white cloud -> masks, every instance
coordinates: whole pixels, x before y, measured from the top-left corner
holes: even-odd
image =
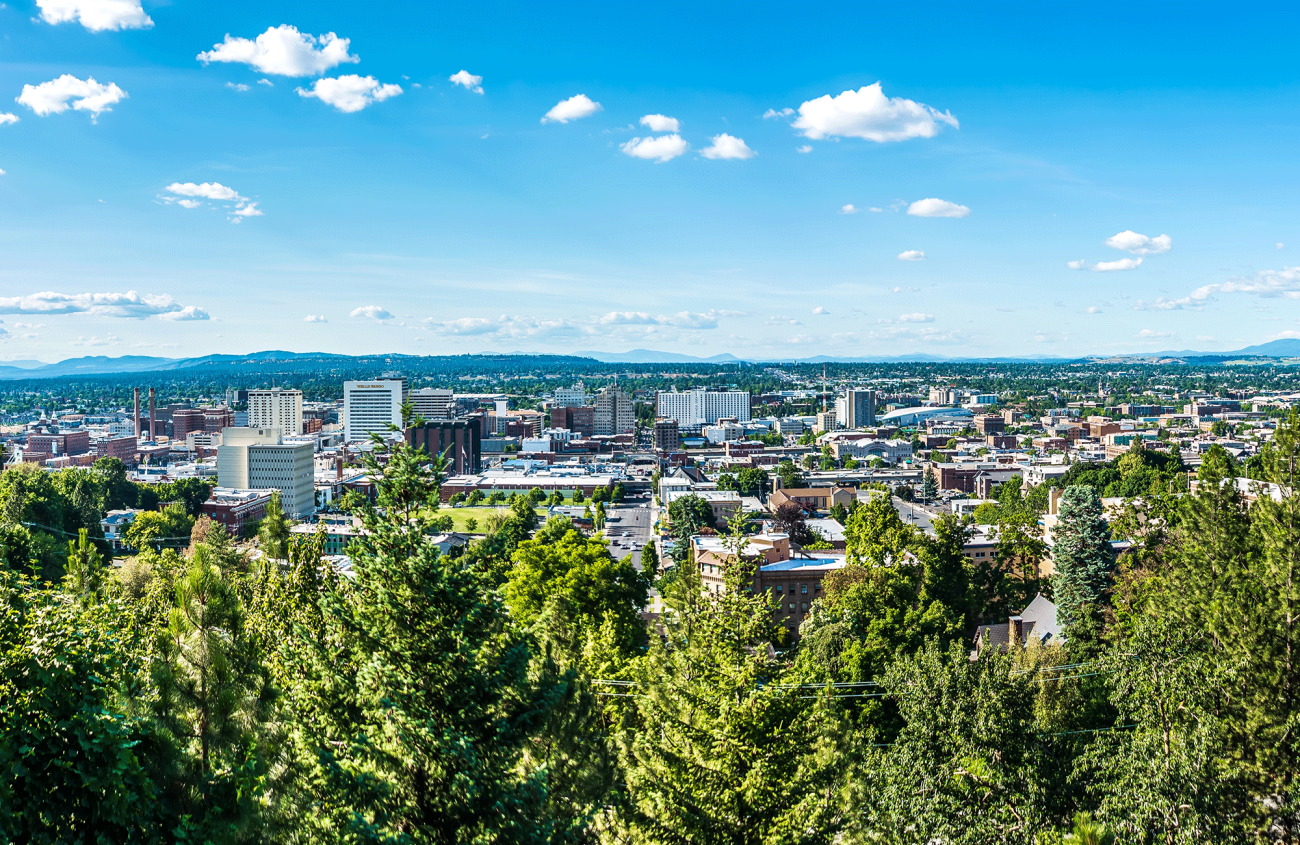
[[[1107,239],[1104,243],[1108,246],[1138,255],[1156,255],[1169,252],[1172,247],[1172,239],[1167,235],[1163,234],[1153,238],[1130,230],[1126,230]]]
[[[1258,272],[1248,276],[1235,277],[1224,283],[1207,285],[1197,289],[1191,293],[1190,299],[1202,301],[1207,299],[1216,292],[1229,293],[1245,293],[1267,298],[1300,299],[1300,267],[1284,267],[1279,270],[1267,270]]]
[[[878,207],[871,207],[867,210],[873,213],[884,213],[885,209]]]
[[[1277,242],[1275,245],[1275,248],[1280,250],[1285,248],[1285,244],[1281,242]],[[8,116],[12,118],[12,115]]]
[[[232,38],[228,33],[222,42],[215,45],[211,51],[202,52],[195,57],[203,63],[220,62],[245,64],[263,73],[294,77],[312,76],[322,73],[342,63],[357,63],[361,58],[348,54],[350,40],[331,33],[317,36],[301,33],[292,24],[269,28],[255,39]]]
[[[58,78],[36,86],[24,85],[17,102],[28,107],[39,116],[61,113],[71,108],[90,112],[94,120],[102,111],[110,111],[112,105],[128,97],[127,93],[114,83],[100,84],[92,77],[82,80],[69,74],[64,74]]]
[[[941,112],[927,105],[903,98],[888,98],[883,93],[880,82],[856,90],[847,90],[834,97],[827,95],[800,104],[798,118],[792,125],[808,138],[821,139],[831,136],[855,137],[880,142],[900,141],[915,138],[928,138],[938,134],[940,122],[958,128],[959,122],[948,112]]]
[[[859,213],[860,209],[851,204],[847,204],[842,206],[839,212],[841,214],[850,215]]]
[[[590,99],[584,94],[578,94],[568,99],[560,101],[545,114],[541,120],[542,123],[551,122],[566,123],[570,121],[587,117],[603,109],[601,104]]]
[[[812,309],[811,313],[815,315],[828,315],[831,313],[823,306],[818,306]]]
[[[665,162],[683,154],[689,150],[689,144],[677,134],[642,138],[636,137],[621,145],[620,150],[628,156],[660,162]]]
[[[1217,339],[1213,336],[1205,335],[1197,335],[1196,338],[1197,341],[1208,342],[1213,342]]]
[[[0,112],[0,125],[5,125],[19,122],[20,118],[16,115],[11,113],[4,113]]]
[[[200,200],[182,199],[177,201],[177,204],[187,209],[195,209],[204,205]]]
[[[430,318],[423,321],[423,327],[438,335],[489,337],[501,340],[535,339],[540,340],[575,340],[599,336],[645,338],[659,337],[670,338],[682,332],[717,330],[719,318],[745,315],[741,312],[714,309],[706,312],[680,312],[673,314],[653,314],[646,312],[617,311],[580,319],[552,319],[515,315],[501,315],[495,318],[470,317],[441,321]]]
[[[240,92],[245,92],[250,90],[249,86],[245,84],[239,83],[226,82],[224,87]]]
[[[244,199],[232,188],[215,182],[207,183],[177,183],[168,184],[165,190],[173,194],[189,197],[197,197],[219,201]]]
[[[1174,332],[1161,332],[1148,329],[1143,329],[1133,336],[1140,339],[1166,339],[1174,337]]]
[[[159,315],[160,319],[172,321],[196,321],[209,320],[210,316],[206,310],[193,306],[187,306],[175,311],[169,312]]]
[[[1131,270],[1135,269],[1142,264],[1143,258],[1131,259],[1127,258],[1113,261],[1090,264],[1083,260],[1079,260],[1067,262],[1067,267],[1071,269],[1080,270],[1084,269],[1099,272],[1109,272]]]
[[[649,114],[640,118],[640,125],[646,126],[653,132],[668,132],[675,133],[680,131],[680,121],[676,118],[665,116],[661,114]]]
[[[762,115],[762,119],[777,119],[791,116],[795,114],[795,110],[791,108],[787,107],[778,111],[774,109],[770,108]]]
[[[258,80],[257,84],[262,85],[269,87],[274,87],[274,83],[268,79],[264,78]]]
[[[449,77],[449,81],[456,85],[462,86],[469,91],[480,95],[484,93],[482,86],[483,77],[479,75],[470,74],[467,70],[462,69]]]
[[[152,27],[154,23],[144,11],[139,0],[37,0],[37,5],[41,11],[41,19],[50,24],[57,24],[76,21],[92,32]]]
[[[701,150],[701,155],[708,159],[741,160],[748,159],[757,154],[741,139],[724,133],[713,137],[711,146]]]
[[[402,93],[400,85],[380,83],[376,78],[369,76],[364,77],[354,74],[348,74],[335,78],[323,78],[316,80],[311,89],[297,88],[296,92],[303,97],[317,98],[343,113],[355,113],[373,103],[382,101]]]
[[[812,152],[813,148],[811,145],[803,145],[796,148],[796,152],[802,154],[806,154]]]
[[[236,219],[259,216],[264,216],[264,212],[257,208],[257,202],[247,202],[239,205],[231,213]]]
[[[28,295],[11,297],[0,297],[0,314],[22,314],[45,315],[84,313],[99,316],[138,319],[156,316],[168,319],[178,319],[174,315],[203,313],[203,317],[189,317],[185,319],[207,319],[206,312],[193,306],[182,306],[169,295],[138,294],[135,290],[124,293],[98,293],[66,294],[47,291]]]
[[[303,322],[316,323],[326,323],[328,321],[324,315],[309,315],[304,318]]]
[[[913,216],[937,218],[962,218],[970,215],[970,209],[963,205],[936,198],[927,198],[910,203],[906,214]]]
[[[1153,301],[1149,302],[1142,300],[1137,300],[1134,306],[1134,310],[1181,310],[1185,308],[1197,308],[1204,305],[1203,299],[1208,298],[1209,294],[1205,287],[1198,291],[1207,291],[1200,301],[1191,296],[1174,299],[1158,297]]]
[[[1091,306],[1087,308],[1085,313],[1090,314],[1099,314],[1103,313],[1099,307],[1095,306]]]
[[[935,317],[931,314],[917,312],[913,313],[903,314],[898,317],[898,322],[909,323],[926,323],[933,322]]]
[[[360,306],[349,313],[349,317],[361,317],[378,320],[383,320],[392,319],[393,315],[381,306],[376,305]]]
[[[118,337],[111,334],[104,338],[96,336],[87,337],[79,336],[77,340],[68,342],[70,346],[79,347],[90,347],[111,346],[119,344],[122,340]]]
[[[909,261],[920,261],[925,260],[926,256],[923,250],[907,250],[902,252],[897,256],[898,260]]]

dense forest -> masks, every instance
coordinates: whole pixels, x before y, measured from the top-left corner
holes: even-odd
[[[1038,552],[1036,492],[1003,487],[995,515],[1006,531],[995,558],[975,563],[961,554],[968,526],[946,517],[928,537],[905,525],[884,496],[845,515],[849,565],[828,578],[794,644],[773,598],[751,590],[754,567],[735,533],[725,592],[706,593],[688,557],[664,572],[642,572],[560,518],[542,524],[526,504],[503,512],[464,554],[443,557],[428,539],[441,467],[399,445],[371,468],[380,479],[378,501],[353,503],[369,534],[352,545],[353,579],[322,563],[320,541],[290,542],[282,520],[264,526],[256,554],[199,518],[182,549],[155,543],[124,566],[108,567],[79,514],[133,493],[119,484],[9,470],[1,478],[6,538],[22,538],[32,515],[61,520],[60,557],[5,539],[0,587],[0,842],[750,843],[1158,843],[1295,842],[1300,835],[1296,729],[1300,715],[1300,422],[1285,422],[1251,474],[1281,484],[1278,495],[1247,496],[1234,480],[1240,469],[1219,449],[1208,454],[1190,491],[1162,482],[1177,469],[1142,456],[1068,479],[1054,536],[1055,575],[1040,582],[1021,563]],[[1040,590],[1055,600],[1065,636],[1006,651],[973,642],[976,625],[1015,613]],[[1104,521],[1099,494],[1131,477],[1140,493],[1113,522]],[[639,612],[656,585],[666,610],[652,625]]]

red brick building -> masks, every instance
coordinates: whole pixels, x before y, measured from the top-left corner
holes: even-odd
[[[264,517],[266,508],[270,501],[272,490],[235,490],[217,487],[201,508],[201,513],[222,524],[231,535],[238,537]]]

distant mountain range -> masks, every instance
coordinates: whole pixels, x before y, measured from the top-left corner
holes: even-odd
[[[1077,360],[1117,361],[1220,361],[1241,358],[1300,358],[1300,339],[1282,339],[1227,352],[1206,352],[1187,350],[1107,356],[1085,356],[1077,359],[1052,356],[953,357],[921,353],[887,356],[840,357],[822,355],[804,358],[743,358],[727,353],[706,357],[637,348],[624,353],[584,351],[563,356],[522,353],[473,356],[479,360],[528,356],[558,361],[566,358],[611,363],[641,364],[820,363],[1047,363]],[[0,380],[159,372],[212,368],[256,366],[259,362],[298,362],[299,366],[310,367],[312,362],[340,366],[379,359],[393,359],[394,368],[400,369],[400,360],[422,357],[403,355],[354,356],[329,353],[298,353],[280,350],[271,350],[242,355],[215,355],[175,359],[145,356],[88,356],[47,364],[33,359],[0,363]]]

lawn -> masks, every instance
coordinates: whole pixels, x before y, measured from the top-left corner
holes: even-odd
[[[451,507],[444,505],[437,510],[435,516],[452,516],[455,531],[470,533],[481,533],[484,529],[487,518],[499,510],[509,510],[503,506]],[[471,518],[475,519],[477,523],[476,528],[471,531],[466,522]],[[546,508],[541,507],[534,509],[544,519],[546,512]]]

